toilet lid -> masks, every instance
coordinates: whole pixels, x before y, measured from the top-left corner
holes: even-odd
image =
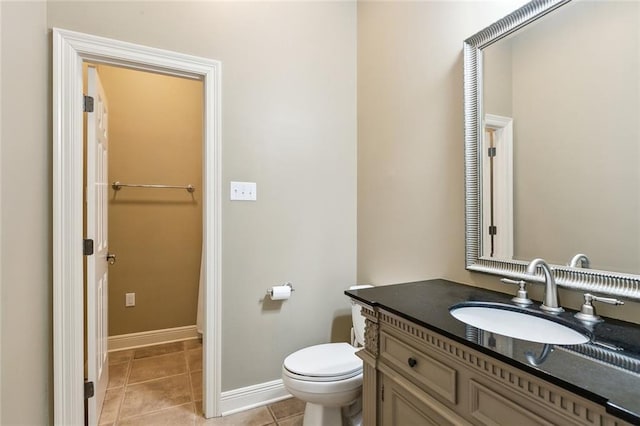
[[[358,349],[346,343],[331,343],[313,346],[302,349],[286,357],[284,361],[284,367],[291,372],[300,375],[310,377],[326,377],[347,376],[355,374],[362,370],[362,360],[354,354]]]

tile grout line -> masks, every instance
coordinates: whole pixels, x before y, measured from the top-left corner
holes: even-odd
[[[127,385],[130,386],[136,386],[156,381],[165,379],[184,375],[188,374],[187,370],[184,372],[175,374],[171,374],[142,381],[129,384]]]
[[[124,419],[128,419],[161,411],[171,408],[173,408],[188,404],[188,403],[193,402],[193,398],[188,402],[161,408],[154,410],[142,413],[143,414],[136,414],[132,416],[125,417]],[[143,384],[149,383],[154,381],[158,381],[180,376],[189,375],[186,373],[182,373],[180,374],[165,376],[150,380],[143,382],[139,382],[129,385],[132,386],[137,386]],[[124,420],[119,418],[121,413],[119,409],[118,420]]]
[[[123,412],[124,404],[129,388],[151,382],[179,376],[185,373],[172,374],[143,381],[134,383],[130,383],[134,361],[152,358],[159,358],[171,355],[175,355],[182,353],[183,360],[187,376],[187,382],[189,386],[189,401],[185,403],[150,411],[143,414],[136,414],[132,416],[127,416],[126,419],[132,419],[137,417],[157,413],[169,409],[189,404],[191,410],[194,415],[194,424],[198,419],[198,415],[193,384],[192,375],[202,370],[193,371],[189,362],[188,353],[199,348],[187,348],[183,341],[182,350],[139,358],[135,358],[136,354],[136,350],[131,350],[130,356],[127,357],[127,364],[124,382],[122,386],[122,392],[115,417],[114,426],[118,424],[126,418],[121,418]],[[270,412],[271,416],[275,422],[275,416]],[[198,349],[202,352],[202,347]],[[116,364],[124,364],[124,362]]]
[[[269,403],[266,407],[273,420],[276,424],[276,426],[278,421],[277,419],[274,412],[273,411],[270,404]]]
[[[121,388],[122,390],[119,403],[117,407],[116,414],[112,425],[114,426],[118,425],[120,413],[124,401],[126,390],[126,386],[128,378],[129,371],[130,367],[131,359],[130,357],[127,361],[127,369],[124,380],[122,386],[117,387],[109,388],[107,383],[107,392],[111,390],[112,391]],[[110,364],[109,367],[115,365],[124,364],[124,362],[120,362],[118,363]],[[98,420],[98,424],[102,424],[100,421],[102,417],[102,411],[101,415]],[[104,408],[104,402],[103,404],[103,410]]]
[[[125,375],[125,378],[123,386],[123,390],[119,406],[117,412],[116,419],[113,426],[117,426],[120,422],[120,417],[126,396],[130,374],[132,369],[133,359],[134,359],[135,351],[132,351],[128,361],[127,371]]]
[[[188,364],[184,373],[169,374],[164,376],[156,377],[148,379],[133,383],[129,383],[130,376],[133,366],[134,361],[148,360],[154,358],[167,357],[171,355],[175,356],[181,352],[184,352],[184,348],[183,350],[167,353],[161,354],[140,358],[136,358],[132,357],[131,362],[131,367],[128,374],[127,379],[127,386],[136,386],[140,384],[151,382],[157,380],[178,376],[184,374],[188,373]],[[186,355],[185,360],[186,362]]]
[[[192,374],[199,371],[202,375],[202,369],[198,370],[192,370],[189,362],[188,353],[195,350],[199,350],[202,359],[202,353],[203,349],[201,344],[199,348],[193,348],[187,349],[186,344],[184,346],[185,360],[187,364],[187,368],[189,379],[192,400],[195,414],[196,418],[200,417],[204,418],[204,416],[199,413],[197,409],[196,403],[195,392],[193,384]]]
[[[126,397],[127,391],[131,387],[146,383],[178,376],[183,374],[173,374],[131,384],[130,381],[133,368],[133,363],[136,359],[134,350],[128,358],[125,379],[122,388],[122,394],[120,398],[120,404],[118,405],[116,419],[112,426],[118,425],[122,421],[155,414],[178,407],[189,405],[191,413],[194,413],[193,422],[188,423],[193,426],[197,425],[200,418],[197,411],[192,375],[203,370],[193,370],[188,357],[189,353],[199,348],[188,348],[183,344],[182,351],[172,352],[175,354],[182,352],[185,365],[185,371],[188,376],[187,381],[189,388],[189,401],[182,404],[175,405],[170,407],[165,407],[140,414],[135,414],[124,419],[120,418],[122,414]],[[271,403],[265,406],[270,417],[270,421],[269,426],[278,426],[285,422],[295,418],[304,413],[292,413],[279,419],[276,415]],[[152,356],[159,357],[172,354],[171,353]],[[153,357],[144,357],[148,359]]]
[[[192,379],[191,375],[191,371],[187,355],[187,350],[186,345],[183,341],[183,351],[184,361],[186,365],[187,377],[189,385],[189,389],[191,398],[190,399],[191,405],[194,415],[194,425],[198,416],[197,409],[195,403],[195,399]]]
[[[186,374],[189,386],[190,400],[186,403],[179,404],[168,407],[165,407],[140,414],[126,417],[125,419],[132,419],[137,417],[151,415],[170,409],[186,405],[190,405],[193,414],[197,417],[197,415],[194,398],[193,388],[191,380],[191,372],[187,357],[187,350],[183,342],[183,346],[182,350],[169,353],[140,358],[137,360],[162,357],[168,355],[174,355],[182,352],[183,360],[185,364],[185,372],[183,373],[168,375],[130,384],[129,381],[134,361],[136,360],[134,351],[130,360],[125,383],[125,394],[127,388],[130,386],[135,386],[155,381],[162,380],[173,377],[181,376]],[[121,410],[124,400],[124,395],[118,412],[117,421],[125,420],[120,418]],[[196,419],[194,418],[194,424]]]
[[[127,420],[134,419],[140,417],[146,417],[155,414],[170,410],[175,408],[191,404],[187,402],[182,404],[162,408],[154,410],[140,414],[138,414],[124,418],[124,419],[121,420]]]

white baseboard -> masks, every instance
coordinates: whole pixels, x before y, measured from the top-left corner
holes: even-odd
[[[222,392],[220,401],[222,417],[228,415],[238,412],[276,402],[291,397],[291,395],[284,387],[282,380],[278,379],[273,381],[254,385],[229,391]]]
[[[108,339],[108,350],[112,351],[135,348],[177,341],[187,340],[199,338],[196,325],[187,326],[165,329],[111,336]]]

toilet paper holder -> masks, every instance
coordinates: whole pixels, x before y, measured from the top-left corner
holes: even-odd
[[[289,287],[291,292],[295,291],[293,287],[291,282],[286,282],[281,285],[283,286],[287,286]],[[270,296],[273,294],[273,287],[266,289],[266,293],[269,297]]]

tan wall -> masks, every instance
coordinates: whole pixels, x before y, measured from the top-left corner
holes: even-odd
[[[48,78],[50,59],[47,53],[50,42],[46,31],[46,8],[43,2],[0,2],[1,17],[0,28],[0,71],[2,124],[1,129],[0,197],[2,208],[0,215],[0,249],[2,260],[0,271],[1,297],[0,387],[1,425],[47,425],[52,417],[52,393],[51,222],[51,187],[50,86]]]
[[[117,255],[117,263],[109,268],[109,335],[116,335],[191,325],[196,324],[196,316],[202,235],[202,169],[203,85],[200,81],[99,65],[99,72],[109,103],[109,181],[149,184],[194,185],[197,191],[189,193],[185,190],[123,188],[117,192],[111,189],[109,195],[109,250]],[[136,307],[125,307],[125,293],[136,292]]]
[[[513,8],[513,4],[497,2],[359,2],[358,10],[358,281],[362,283],[386,284],[439,277],[514,294],[514,289],[499,282],[499,277],[467,272],[465,268],[463,132],[463,76],[462,41],[504,15]],[[619,307],[603,306],[598,308],[601,314],[638,322],[640,308],[636,302]],[[579,308],[581,298],[578,293],[561,291],[561,301],[565,306]],[[531,292],[539,301],[542,296],[542,286],[533,286]]]

